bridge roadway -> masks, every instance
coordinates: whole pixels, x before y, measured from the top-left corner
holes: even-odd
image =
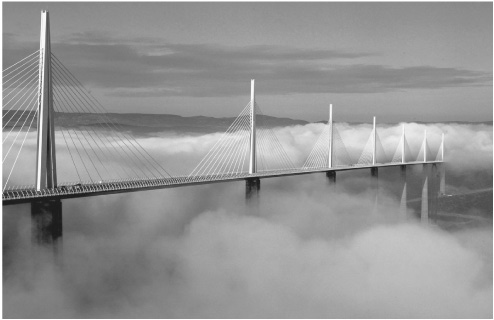
[[[61,184],[55,188],[36,191],[34,186],[26,188],[26,187],[15,188],[3,191],[2,200],[2,205],[8,205],[26,203],[40,200],[63,199],[85,197],[130,192],[169,188],[198,185],[223,182],[244,180],[254,178],[267,178],[298,175],[334,171],[341,171],[387,167],[407,165],[428,164],[437,164],[444,161],[428,161],[424,162],[391,163],[371,165],[360,165],[342,166],[329,169],[327,168],[307,169],[277,170],[260,172],[253,174],[246,173],[238,174],[229,174],[211,175],[192,177],[185,176],[181,177],[161,178],[141,180],[124,180],[65,184]]]

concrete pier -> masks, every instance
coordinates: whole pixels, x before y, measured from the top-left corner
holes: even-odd
[[[445,165],[444,163],[438,165],[439,177],[439,193],[442,195],[446,194],[445,189]]]
[[[335,187],[336,185],[336,172],[334,171],[327,171],[326,174],[327,179],[329,184]]]
[[[402,165],[401,167],[400,165],[400,176],[401,188],[402,192],[401,193],[400,204],[400,208],[399,213],[400,211],[400,216],[402,219],[406,219],[407,217],[407,167],[406,165]]]
[[[63,229],[62,216],[62,205],[61,200],[44,200],[31,203],[32,236],[32,240],[34,244],[45,246],[52,245],[55,251],[60,250]]]
[[[378,173],[378,168],[376,167],[372,167],[371,170],[371,183],[370,187],[372,191],[374,194],[374,211],[377,210],[378,200],[379,196],[379,192]]]
[[[250,179],[246,179],[246,200],[249,201],[257,201],[259,196],[260,186],[260,179],[258,178],[248,178]]]
[[[422,173],[422,183],[421,206],[421,210],[420,219],[422,224],[427,225],[429,224],[429,207],[430,203],[429,190],[430,172],[430,168],[428,164],[424,164],[423,166]]]

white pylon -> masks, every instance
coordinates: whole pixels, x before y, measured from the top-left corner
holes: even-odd
[[[328,162],[328,168],[332,168],[332,164],[333,146],[333,129],[332,110],[332,104],[330,104],[329,107],[329,119],[328,123],[329,127],[329,143]]]
[[[39,84],[38,99],[37,132],[36,188],[38,191],[42,189],[56,187],[57,183],[56,167],[55,146],[54,121],[51,64],[50,29],[49,18],[49,13],[46,11],[41,11],[41,18],[40,49],[40,61]]]
[[[251,79],[251,98],[250,123],[251,127],[250,140],[250,153],[249,170],[249,174],[256,173],[257,169],[256,162],[256,124],[255,101],[255,79]]]
[[[402,161],[403,165],[406,161],[406,157],[405,152],[406,152],[405,143],[405,124],[403,124],[402,127],[402,159],[401,163]]]
[[[441,142],[441,161],[444,161],[444,133],[442,133]]]
[[[427,162],[427,131],[425,128],[424,133],[424,139],[423,143],[424,147],[423,160],[425,162]]]
[[[374,115],[373,120],[373,127],[372,138],[373,142],[372,165],[375,165],[376,163],[376,118]]]

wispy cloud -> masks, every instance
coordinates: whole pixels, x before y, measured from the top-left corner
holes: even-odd
[[[319,93],[369,93],[416,89],[432,89],[458,87],[492,85],[492,72],[469,70],[452,67],[418,66],[399,67],[366,63],[366,59],[378,53],[262,45],[256,46],[235,47],[212,44],[189,44],[167,43],[151,38],[117,38],[101,33],[78,33],[67,36],[62,41],[53,43],[52,50],[76,75],[93,86],[102,88],[110,95],[132,97],[186,96],[201,97],[233,96],[245,93],[245,82],[252,78],[262,81],[263,91],[268,94]],[[9,35],[9,47],[4,49],[4,63],[20,56],[13,35]]]

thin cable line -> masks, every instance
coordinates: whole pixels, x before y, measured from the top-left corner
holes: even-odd
[[[26,71],[24,74],[20,73],[8,80],[4,81],[3,82],[4,87],[5,86],[7,82],[8,82],[14,79],[19,75],[21,75],[18,79],[8,85],[8,86],[2,89],[6,91],[13,86],[19,81],[24,78],[24,80],[16,86],[14,87],[16,88],[20,86],[34,75],[38,76],[39,74],[39,66],[38,66],[36,61],[21,71],[22,72]],[[13,93],[13,87],[10,92],[2,97],[2,100],[9,96],[12,91]]]
[[[30,86],[35,83],[39,76],[35,75],[29,81],[21,90],[17,90],[17,91],[17,93],[13,96],[12,96],[10,100],[6,102],[2,102],[3,105],[7,105],[16,97],[23,91],[28,87],[28,85]],[[3,100],[4,99],[11,93],[16,91],[16,90],[13,90],[8,93],[8,94],[3,96]],[[27,78],[26,80],[28,80]],[[31,88],[33,88],[32,86]],[[29,90],[28,88],[27,90]]]
[[[3,73],[9,69],[15,66],[21,62],[27,59],[33,55],[39,52],[40,51],[39,49],[35,51],[21,60],[10,66],[3,70],[2,73]],[[3,75],[4,78],[7,75]]]
[[[26,117],[24,121],[22,126],[15,137],[10,147],[4,157],[2,163],[2,165],[10,152],[13,146],[17,140],[18,137],[20,133],[24,127],[27,121],[28,117]],[[30,111],[34,108],[34,104],[33,106]]]
[[[133,169],[134,167],[141,171],[144,175],[146,175],[145,173],[140,167],[133,159],[132,157],[128,155],[126,149],[122,147],[119,143],[119,141],[115,140],[113,135],[109,136],[114,140],[115,144],[111,143],[111,145],[116,149],[114,150],[119,150],[115,147],[120,147],[121,150],[126,154],[127,154],[127,159],[131,159],[129,160],[134,164],[128,167],[137,175],[135,176],[139,176],[139,174]],[[74,107],[79,111],[81,111],[77,106],[77,105],[83,109],[87,111],[86,105],[83,102],[79,97],[79,95],[70,94],[70,92],[64,89],[61,90],[66,94],[64,95],[70,96],[69,100]],[[68,88],[68,86],[64,85],[66,86],[59,86],[62,88]],[[57,75],[58,72],[55,68],[55,73],[53,74]],[[104,126],[100,123],[99,124],[100,126]],[[54,81],[58,82],[58,79]],[[77,100],[80,102],[82,103],[78,103]],[[132,152],[131,148],[129,151]]]
[[[25,62],[21,65],[13,70],[7,73],[2,75],[2,80],[6,77],[12,73],[16,71],[23,66],[28,63],[32,63],[34,61],[39,59],[39,55],[34,57]],[[19,71],[17,74],[11,77],[12,79],[17,75],[21,73],[23,71]],[[9,67],[10,68],[16,65],[17,63]],[[7,69],[3,70],[3,72],[7,71],[8,67]],[[18,63],[24,60],[25,58],[18,62]],[[5,82],[9,81],[10,80],[5,80]]]
[[[22,143],[20,147],[11,170],[6,181],[4,185],[4,190],[7,185],[13,171],[15,167],[19,156],[23,147],[27,137],[30,129],[31,129],[32,124],[35,117],[34,116],[31,120],[28,130],[27,130]]]
[[[160,171],[156,169],[149,159],[143,155],[142,151],[156,164],[165,172],[167,176],[171,177],[171,175],[140,145],[139,142],[132,137],[123,133],[116,129],[116,132],[124,137],[123,142],[128,142],[145,160],[153,166],[159,175],[163,175]],[[106,111],[102,105],[91,95],[88,95],[85,90],[77,90],[80,92],[91,100],[97,103],[92,105],[98,109],[103,110],[102,116],[106,118],[107,122],[116,128],[118,126],[122,131],[122,129],[118,123],[116,125],[105,115]],[[80,87],[84,87],[80,83],[66,67],[59,61],[57,57],[53,55],[53,61],[62,69],[61,71],[65,74],[70,74],[69,78],[74,79],[70,82],[75,82],[80,84]],[[140,147],[140,149],[134,145],[135,144]],[[94,110],[90,103],[90,107]],[[129,150],[133,150],[130,147]]]
[[[101,165],[105,170],[108,174],[110,177],[111,175],[106,167],[102,162],[97,153],[92,147],[90,143],[85,135],[83,135],[84,138],[95,155],[97,159]],[[54,91],[54,96],[58,99],[60,99],[57,92],[56,88]],[[95,142],[94,139],[91,134],[89,134],[94,143]],[[98,147],[101,151],[101,148],[95,143]],[[85,131],[89,133],[87,130]],[[64,101],[66,102],[65,99]]]
[[[25,108],[23,109],[17,109],[12,115],[5,123],[6,124],[2,127],[2,131],[3,130],[7,127],[10,122],[14,117],[20,110],[24,110],[23,111],[20,117],[22,117],[22,116],[26,110]],[[25,98],[23,104],[27,101],[28,98],[32,95],[31,99],[27,104],[28,107],[34,100],[37,96],[36,94],[36,90],[35,89],[32,93]],[[18,118],[16,124],[14,124],[14,126],[16,125],[20,118]]]
[[[74,158],[71,151],[70,150],[69,145],[65,137],[64,131],[63,128],[60,128],[60,130],[62,134],[64,141],[68,151],[73,164],[77,175],[78,177],[78,181],[80,181],[82,180],[76,165],[75,162]]]

